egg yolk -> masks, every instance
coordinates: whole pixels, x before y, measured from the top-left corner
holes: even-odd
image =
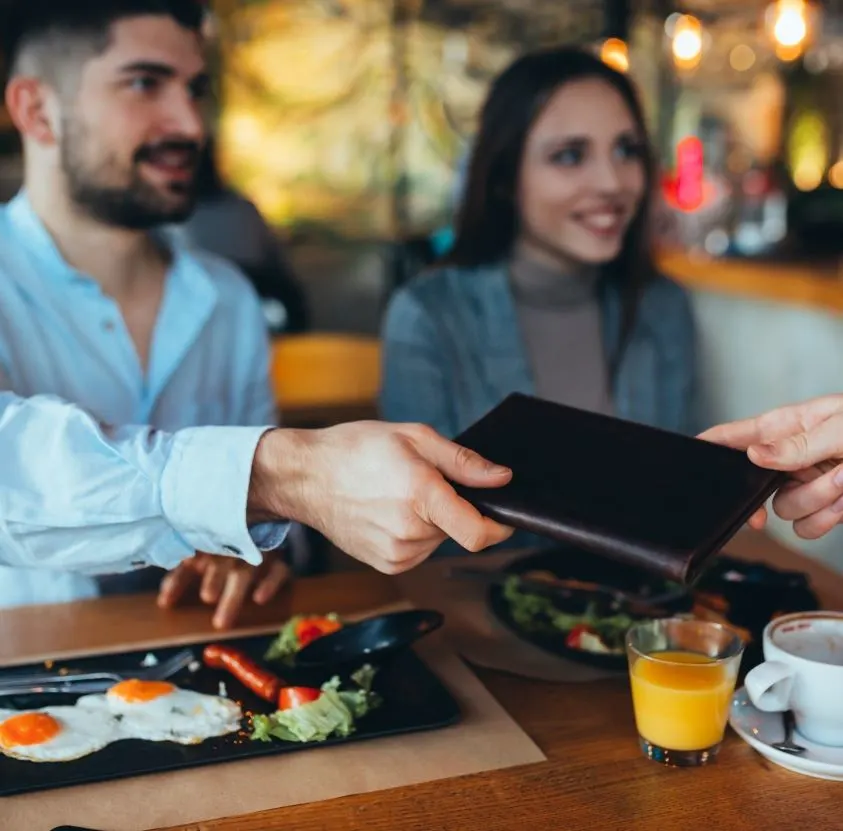
[[[109,689],[109,695],[115,696],[128,703],[138,703],[150,701],[169,694],[175,690],[175,686],[167,682],[159,681],[144,681],[136,679],[131,679],[120,682]]]
[[[11,717],[0,723],[0,746],[7,748],[43,744],[58,735],[62,728],[59,722],[51,716],[45,713],[22,713],[22,714]]]

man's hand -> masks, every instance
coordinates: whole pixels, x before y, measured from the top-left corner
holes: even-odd
[[[316,528],[345,552],[383,572],[393,574],[408,570],[425,560],[448,536],[474,552],[506,540],[513,531],[483,516],[455,492],[446,478],[470,487],[503,487],[511,478],[511,470],[494,465],[474,453],[447,440],[426,425],[400,425],[377,422],[357,422],[316,431],[276,430],[268,432],[259,443],[253,468],[249,502],[251,518],[285,517]]]
[[[291,577],[291,570],[275,553],[264,554],[264,563],[257,568],[235,558],[198,553],[165,576],[161,584],[158,597],[159,608],[171,608],[176,605],[190,587],[200,582],[200,599],[207,604],[216,606],[213,618],[213,626],[218,629],[230,628],[235,622],[250,593],[253,601],[261,605],[267,603]]]
[[[816,398],[803,403],[780,408],[751,419],[720,425],[700,434],[702,439],[748,451],[750,460],[762,467],[790,472],[794,480],[779,490],[773,501],[773,508],[778,516],[793,523],[795,534],[806,539],[816,539],[827,533],[843,520],[843,394]],[[762,509],[749,521],[753,527],[762,528],[766,519],[766,512]]]

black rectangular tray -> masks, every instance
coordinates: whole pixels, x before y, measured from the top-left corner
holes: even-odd
[[[40,763],[16,760],[0,755],[0,797],[238,760],[255,758],[444,727],[460,720],[459,705],[437,677],[411,649],[406,649],[378,670],[374,687],[383,697],[382,705],[357,722],[357,731],[347,738],[336,738],[317,743],[297,743],[274,740],[268,743],[252,740],[241,733],[210,739],[196,745],[184,746],[173,743],[123,739],[83,758],[67,762]],[[219,694],[219,681],[225,682],[228,697],[241,703],[244,713],[270,713],[275,708],[250,692],[229,674],[203,667],[195,672],[184,670],[169,680],[181,687],[212,695]],[[57,664],[53,669],[65,666],[77,669],[105,668],[122,671],[139,666],[149,651],[162,661],[186,647],[182,646],[68,660]],[[75,697],[67,695],[32,695],[0,700],[0,709],[34,709],[48,705],[71,704]],[[260,660],[272,636],[224,641]],[[0,670],[0,681],[19,672],[44,670],[43,663]],[[277,664],[273,669],[290,683],[296,683],[296,674]],[[326,671],[322,679],[309,677],[306,683],[320,683],[329,679],[333,673]],[[199,661],[206,642],[191,645]]]

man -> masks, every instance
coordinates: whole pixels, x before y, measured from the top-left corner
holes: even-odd
[[[223,260],[188,250],[155,229],[184,220],[194,208],[196,171],[206,135],[199,107],[209,85],[200,37],[201,8],[194,0],[6,0],[10,14],[1,26],[11,70],[6,92],[7,108],[24,141],[24,189],[0,214],[0,387],[24,396],[52,394],[79,405],[103,424],[148,424],[170,431],[197,425],[270,425],[276,420],[268,375],[268,345],[260,303],[243,276]],[[171,606],[192,581],[202,579],[201,596],[207,603],[219,603],[215,623],[226,626],[250,592],[258,603],[268,600],[289,575],[280,556],[270,553],[257,568],[233,561],[198,556],[161,584],[160,603]],[[92,577],[0,569],[0,605],[60,601],[95,595],[104,587],[121,591],[150,584],[139,575],[95,581]]]
[[[78,408],[51,397],[22,398],[0,392],[0,563],[15,567],[86,572],[125,571],[150,565],[173,568],[197,549],[259,563],[261,550],[277,546],[291,520],[315,527],[347,553],[385,573],[395,574],[418,565],[449,536],[473,552],[505,541],[512,531],[484,517],[457,495],[446,479],[472,487],[501,487],[509,481],[512,473],[445,439],[426,426],[357,422],[317,431],[239,427],[192,427],[170,434],[147,427],[123,427],[107,436],[90,416]]]
[[[783,519],[792,522],[796,534],[805,539],[816,539],[825,535],[843,521],[843,395],[829,395],[770,411],[757,417],[717,426],[701,434],[700,438],[747,451],[752,462],[765,468],[790,472],[794,480],[778,491],[773,500],[773,509]],[[749,521],[754,528],[763,528],[767,512],[762,508]]]
[[[258,304],[238,274],[216,259],[192,256],[150,233],[151,226],[179,221],[191,211],[193,172],[204,135],[196,104],[207,81],[197,33],[199,17],[192,0],[93,0],[71,4],[49,0],[14,1],[1,27],[13,69],[5,98],[25,145],[25,190],[0,217],[0,361],[6,387],[24,395],[52,393],[79,404],[96,419],[47,399],[4,396],[0,415],[0,562],[15,570],[0,574],[0,589],[28,600],[65,599],[92,591],[91,581],[57,573],[72,570],[93,574],[151,565],[177,569],[165,584],[163,600],[175,599],[195,574],[202,574],[205,600],[219,603],[216,622],[228,623],[248,590],[241,566],[261,563],[257,546],[245,529],[246,495],[258,437],[273,463],[272,493],[294,490],[278,503],[285,519],[305,519],[359,557],[387,571],[412,566],[450,531],[476,545],[507,532],[484,521],[449,489],[433,465],[460,478],[453,448],[415,427],[404,433],[366,424],[312,437],[289,432],[266,433],[274,419],[266,379],[267,350]],[[105,427],[144,421],[172,430],[201,423],[264,425],[255,430],[181,430],[175,437],[141,428]],[[276,570],[259,580],[255,599],[266,599],[285,572]],[[286,525],[257,534],[263,551],[279,545]],[[320,464],[316,447],[332,447],[339,458]],[[178,566],[195,549],[234,556],[193,558]],[[277,520],[272,503],[261,509]]]

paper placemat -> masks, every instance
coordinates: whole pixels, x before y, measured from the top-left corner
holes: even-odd
[[[609,677],[623,677],[626,673],[605,670],[567,660],[547,652],[518,637],[495,618],[486,601],[487,586],[480,581],[454,579],[446,576],[450,568],[463,566],[494,571],[504,568],[509,562],[524,556],[527,551],[511,551],[484,556],[451,557],[434,560],[396,577],[402,593],[418,607],[434,608],[445,614],[445,630],[453,647],[468,661],[474,665],[536,679],[558,682],[587,682]]]
[[[204,821],[403,786],[544,761],[545,755],[513,720],[448,645],[443,633],[437,632],[419,643],[416,651],[458,700],[463,716],[458,724],[443,729],[326,748],[317,748],[267,758],[236,762],[0,799],[0,827],[5,831],[46,831],[63,824],[88,826],[107,831],[136,831]]]

